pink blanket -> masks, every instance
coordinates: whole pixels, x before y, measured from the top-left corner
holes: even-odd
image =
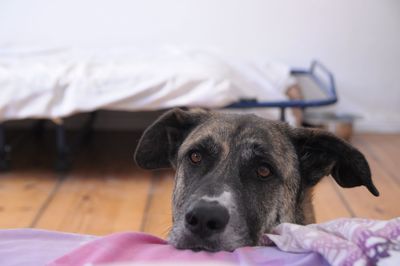
[[[227,252],[209,253],[205,252],[179,251],[170,246],[163,240],[144,234],[125,233],[112,235],[92,242],[57,260],[50,265],[84,265],[88,263],[105,263],[118,261],[139,262],[220,262],[243,265],[280,265],[284,264],[299,265],[319,265],[327,263],[334,265],[376,265],[380,262],[389,262],[394,265],[400,265],[400,218],[387,221],[379,221],[363,219],[340,219],[326,223],[303,226],[292,224],[280,224],[272,233],[264,236],[264,245],[276,245],[279,250],[274,247],[248,247],[240,248],[231,253]],[[282,251],[288,252],[285,255]]]
[[[195,263],[221,265],[358,265],[400,265],[400,218],[387,221],[381,221],[362,219],[340,219],[325,223],[303,226],[292,224],[282,224],[275,228],[272,234],[268,234],[263,237],[263,241],[266,246],[260,247],[244,247],[231,252],[219,252],[215,253],[201,252],[195,252],[188,250],[177,250],[161,239],[150,235],[139,233],[120,233],[102,237],[86,236],[26,229],[20,230],[6,230],[0,231],[0,265],[43,265],[47,263],[49,266],[74,265],[101,265],[117,263],[126,263],[123,265],[135,265],[157,263],[165,263],[169,265],[186,265]]]
[[[94,241],[58,259],[49,265],[51,266],[82,265],[94,265],[115,262],[135,262],[128,265],[149,264],[153,264],[168,263],[168,265],[190,265],[193,263],[203,264],[226,265],[282,265],[288,264],[293,265],[327,265],[321,256],[315,253],[298,254],[292,253],[285,253],[273,247],[254,248],[248,247],[240,248],[232,252],[219,252],[215,253],[203,252],[194,252],[190,250],[177,250],[168,244],[163,240],[153,236],[141,233],[119,233],[100,239]]]

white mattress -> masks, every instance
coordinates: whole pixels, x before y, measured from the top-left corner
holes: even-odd
[[[215,52],[195,50],[163,49],[150,52],[139,51],[134,49],[95,50],[59,49],[9,49],[0,49],[0,121],[30,118],[39,118],[58,119],[80,112],[86,112],[100,109],[133,111],[142,110],[155,110],[180,106],[213,108],[225,106],[242,98],[255,98],[261,101],[270,101],[286,99],[285,89],[293,83],[288,67],[279,64],[246,62],[231,59]],[[271,112],[270,118],[277,118],[277,113]]]

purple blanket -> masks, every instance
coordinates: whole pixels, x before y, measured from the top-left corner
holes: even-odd
[[[124,262],[124,265],[137,265],[141,263],[167,263],[171,266],[178,262],[185,266],[188,262],[207,263],[230,265],[375,265],[400,265],[400,218],[387,221],[381,221],[362,219],[340,219],[325,223],[302,226],[291,224],[282,224],[275,228],[273,233],[264,236],[263,240],[266,246],[260,247],[244,247],[231,252],[221,252],[213,253],[176,250],[162,239],[142,233],[120,233],[102,237],[51,232],[40,230],[26,229],[6,230],[0,231],[0,265],[79,265],[107,265]]]
[[[314,224],[303,226],[292,224],[281,224],[274,229],[273,234],[269,234],[265,235],[264,243],[277,245],[280,250],[291,252],[316,252],[320,254],[332,265],[400,265],[400,218],[393,219],[388,221],[383,221],[352,218],[354,219],[340,219],[320,224]]]
[[[73,250],[86,243],[93,241],[97,237],[91,236],[66,233],[53,232],[35,229],[10,229],[6,230],[0,230],[0,265],[14,266],[31,265],[43,265]]]

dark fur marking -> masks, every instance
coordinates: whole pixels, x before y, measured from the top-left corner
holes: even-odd
[[[350,145],[327,132],[300,128],[296,129],[290,128],[287,124],[275,121],[268,121],[253,115],[222,114],[202,111],[185,111],[176,109],[166,113],[147,129],[141,139],[135,154],[135,159],[139,166],[150,169],[172,166],[176,168],[176,181],[173,197],[173,218],[174,224],[169,236],[169,242],[179,248],[190,248],[194,246],[209,250],[232,250],[243,245],[257,245],[260,237],[263,233],[268,232],[279,223],[288,222],[303,224],[313,222],[313,211],[311,203],[312,188],[322,177],[331,174],[338,184],[344,187],[366,186],[374,196],[379,194],[372,182],[369,166],[363,155]],[[229,223],[225,231],[208,239],[197,239],[187,233],[182,221],[186,211],[204,196],[217,196],[226,191],[231,195]],[[187,152],[191,149],[200,149],[204,154],[204,164],[197,166],[191,165],[187,159]],[[273,176],[263,181],[257,178],[255,171],[259,163],[268,163],[273,171]]]

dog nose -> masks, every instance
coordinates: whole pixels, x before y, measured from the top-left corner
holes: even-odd
[[[185,218],[185,225],[192,233],[201,237],[208,237],[214,234],[222,232],[225,228],[228,223],[229,219],[229,214],[227,209],[221,205],[216,202],[211,202],[201,201],[195,205],[195,206],[192,210],[186,213]]]

